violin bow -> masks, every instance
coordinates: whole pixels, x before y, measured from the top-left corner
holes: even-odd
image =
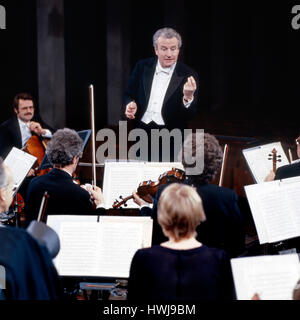
[[[91,129],[92,149],[92,185],[95,186],[96,184],[96,164],[95,145],[95,126],[94,107],[94,89],[93,85],[90,85],[89,88],[90,109],[91,117],[90,116],[91,123]]]
[[[294,162],[293,161],[292,152],[291,154],[291,149],[289,148],[288,150],[290,163]]]
[[[39,212],[37,221],[39,222],[42,221],[45,213],[49,197],[50,197],[47,191],[45,191],[45,192],[42,199]]]
[[[225,144],[224,148],[222,164],[220,176],[219,183],[220,188],[223,185],[224,175],[226,164],[228,152],[228,146],[229,145]]]

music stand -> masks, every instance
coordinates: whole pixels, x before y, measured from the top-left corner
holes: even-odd
[[[77,132],[80,137],[83,141],[83,142],[82,153],[84,149],[88,140],[89,139],[91,134],[91,130],[89,128],[88,130],[84,130],[80,131]],[[52,165],[49,160],[46,154],[45,155],[39,168],[41,170],[45,169],[52,168]]]

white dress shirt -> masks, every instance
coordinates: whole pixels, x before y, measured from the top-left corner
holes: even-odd
[[[18,121],[21,133],[22,141],[22,147],[24,147],[29,138],[32,136],[31,131],[29,127],[30,122],[24,122],[18,118]],[[45,129],[46,131],[46,133],[42,135],[42,136],[46,138],[50,138],[52,137],[52,133],[51,132],[49,129]]]
[[[149,100],[147,108],[141,120],[143,122],[148,125],[152,121],[159,125],[165,125],[161,112],[165,96],[172,76],[175,68],[176,67],[176,63],[171,66],[172,67],[167,68],[163,68],[158,59],[157,63],[152,83],[151,91]],[[190,105],[192,100],[186,103],[183,102],[187,109]]]

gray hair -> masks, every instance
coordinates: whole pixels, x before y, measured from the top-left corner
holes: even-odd
[[[54,165],[59,165],[63,167],[72,163],[73,158],[82,154],[83,141],[77,133],[77,132],[73,130],[68,128],[63,128],[65,129],[60,129],[56,131],[50,141],[47,145],[46,154],[50,162]]]
[[[222,165],[223,153],[222,149],[217,139],[212,135],[204,132],[204,167],[203,171],[200,175],[196,175],[188,177],[194,182],[202,184],[211,182],[215,177]],[[201,146],[196,144],[201,143],[201,139],[196,139],[196,135],[199,133],[191,133],[185,140],[183,144],[189,146],[185,151],[184,157],[182,159],[183,166],[186,168],[192,166],[188,164],[191,163],[195,156],[198,157],[203,157],[203,153],[198,151],[202,150]]]
[[[8,177],[7,173],[3,164],[3,160],[0,156],[0,188],[6,188],[8,185]]]
[[[171,28],[164,28],[157,30],[153,36],[153,46],[156,47],[157,47],[157,42],[159,37],[161,37],[165,38],[170,39],[174,37],[178,40],[178,47],[180,48],[182,44],[182,40],[181,36],[178,32]]]

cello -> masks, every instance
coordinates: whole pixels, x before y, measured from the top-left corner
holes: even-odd
[[[44,158],[47,144],[50,140],[49,138],[41,138],[37,135],[33,134],[27,141],[25,145],[22,149],[23,151],[28,153],[32,155],[37,158],[36,163],[33,169],[35,176],[40,176],[49,172],[52,169],[50,168],[40,170],[40,166]],[[11,205],[15,214],[15,223],[18,228],[18,224],[23,224],[25,220],[24,207],[25,203],[22,195],[18,192],[14,197]]]
[[[35,135],[32,135],[28,140],[25,145],[23,149],[26,152],[36,157],[37,158],[36,165],[34,169],[35,173],[36,176],[40,176],[45,174],[49,172],[52,168],[43,169],[39,169],[42,162],[44,158],[47,145],[47,144],[50,140],[49,138],[45,138],[41,139],[41,138]]]

